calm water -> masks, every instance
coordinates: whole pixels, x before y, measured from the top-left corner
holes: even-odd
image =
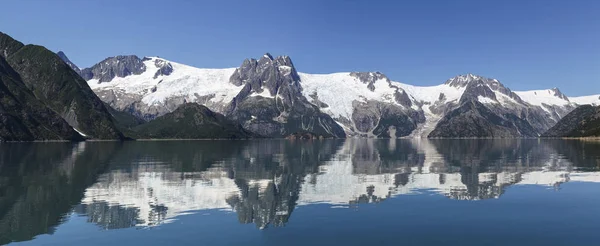
[[[180,245],[481,245],[600,245],[600,142],[549,140],[336,140],[310,141],[261,140],[257,141],[204,141],[45,143],[0,144],[0,244],[65,245]]]

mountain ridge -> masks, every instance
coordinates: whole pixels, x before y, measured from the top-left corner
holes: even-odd
[[[269,123],[253,124],[252,112],[247,111],[232,116],[232,109],[236,109],[242,98],[254,108],[258,106],[274,112],[266,113],[272,117],[277,108],[277,102],[290,101],[301,98],[303,103],[329,116],[349,137],[427,137],[445,115],[461,106],[463,102],[476,100],[504,120],[512,121],[521,128],[509,137],[526,137],[539,136],[580,104],[600,104],[600,96],[568,97],[556,88],[536,91],[513,91],[497,80],[473,74],[458,75],[437,86],[414,86],[391,80],[381,72],[351,72],[327,74],[310,74],[298,72],[289,56],[274,57],[268,53],[257,59],[245,59],[240,68],[212,69],[196,68],[156,57],[146,57],[141,59],[149,70],[139,75],[116,76],[109,81],[101,82],[97,79],[89,79],[88,83],[101,98],[115,108],[144,116],[149,120],[173,110],[175,106],[187,102],[196,102],[245,124],[247,129],[259,129]],[[283,97],[277,93],[280,85],[287,85],[287,92],[298,91]],[[262,80],[251,79],[246,72],[261,73],[267,71]],[[161,73],[156,63],[169,64],[168,74]]]

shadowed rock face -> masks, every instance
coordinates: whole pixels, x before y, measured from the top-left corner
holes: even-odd
[[[138,57],[134,55],[127,56],[122,56],[110,57],[91,67],[82,70],[80,75],[86,80],[97,79],[99,83],[110,82],[113,78],[118,77],[125,77],[131,75],[138,75],[146,71],[146,67],[142,60]]]
[[[393,104],[376,101],[361,102],[355,101],[353,105],[354,111],[352,115],[355,129],[354,130],[359,133],[360,136],[367,137],[394,138],[407,136],[414,131],[419,123],[423,123],[425,119],[422,111],[416,111],[411,109],[407,109]]]
[[[155,79],[159,77],[160,76],[166,76],[170,75],[173,71],[174,70],[172,64],[164,60],[160,59],[156,59],[155,62],[155,66],[160,69],[155,73],[154,77]]]
[[[94,93],[83,79],[56,54],[41,46],[33,45],[25,45],[0,32],[0,49],[8,65],[17,73],[20,80],[33,96],[29,99],[22,99],[21,104],[33,104],[33,97],[59,115],[70,125],[92,138],[99,139],[122,139],[123,135],[115,126],[112,118],[104,104]]]
[[[239,86],[243,86],[243,88],[230,104],[226,114],[230,118],[241,123],[244,128],[264,136],[275,137],[283,137],[298,133],[311,133],[317,136],[328,137],[346,137],[343,129],[328,115],[321,112],[318,106],[310,103],[301,93],[302,89],[299,76],[290,58],[286,56],[281,56],[274,59],[270,54],[265,54],[260,60],[248,59],[234,72],[230,79],[230,83]]]
[[[386,75],[379,72],[351,72],[349,75],[358,78],[362,82],[367,84],[367,88],[371,91],[375,91],[376,87],[375,85],[376,81],[381,80],[385,80],[388,87],[395,89],[394,98],[397,103],[403,106],[408,107],[412,107],[412,102],[409,97],[407,93],[402,89],[396,85],[394,85],[390,79]]]
[[[447,81],[445,84],[455,87],[465,87],[465,91],[461,98],[461,102],[469,100],[476,100],[480,96],[492,99],[492,100],[497,101],[498,99],[493,91],[497,91],[514,100],[520,104],[524,104],[524,102],[517,94],[513,92],[502,84],[497,80],[483,77],[471,74],[464,75],[458,76]]]
[[[21,141],[44,140],[84,140],[81,136],[73,130],[66,121],[36,98],[31,91],[27,89],[24,83],[20,80],[20,76],[9,66],[2,56],[0,56],[0,141]]]
[[[589,105],[585,105],[577,108],[560,120],[557,124],[541,136],[545,137],[595,137],[600,136],[600,107],[596,107]]]
[[[458,105],[439,104],[432,111],[445,115],[428,137],[438,138],[443,137],[499,137],[503,138],[520,137],[537,137],[556,122],[565,111],[569,111],[570,107],[556,107],[547,105],[546,109],[528,104],[515,93],[496,80],[470,74],[455,77],[447,81],[446,85],[465,88]],[[480,103],[481,98],[487,99],[491,103]],[[445,95],[440,95],[440,100],[444,99]],[[549,112],[555,112],[551,116]]]
[[[401,88],[396,85],[385,75],[379,72],[353,72],[349,75],[356,78],[367,85],[367,90],[375,91],[377,88],[376,81],[385,81],[384,86],[394,89],[393,99],[397,104],[378,101],[374,100],[362,101],[353,101],[353,108],[352,119],[336,119],[340,122],[349,127],[352,132],[357,135],[363,137],[391,138],[404,137],[409,135],[416,129],[418,124],[423,123],[425,119],[423,112],[410,108],[414,105],[408,94]]]
[[[461,103],[461,106],[444,116],[437,125],[435,129],[429,134],[428,138],[456,138],[463,137],[472,138],[477,137],[500,138],[525,137],[537,137],[538,135],[531,125],[526,121],[513,114],[498,115],[478,101],[472,100]]]
[[[231,139],[248,138],[254,136],[247,132],[239,125],[229,120],[223,115],[213,112],[204,106],[194,103],[184,103],[177,110],[159,117],[154,120],[136,127],[134,129],[139,135],[140,138],[156,138],[199,139],[212,139],[216,138],[227,139]]]

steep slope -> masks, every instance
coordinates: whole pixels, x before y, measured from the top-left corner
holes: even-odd
[[[149,138],[158,139],[163,138],[186,139],[207,139],[224,138],[231,139],[248,138],[254,135],[246,131],[239,125],[229,120],[223,115],[213,112],[204,106],[194,103],[187,103],[182,105],[177,109],[154,120],[136,127],[134,129],[140,138]]]
[[[557,124],[541,136],[545,137],[600,137],[600,107],[588,105],[584,105],[577,108],[560,120]]]
[[[73,127],[90,138],[101,139],[122,139],[123,135],[118,131],[102,101],[97,97],[84,80],[54,53],[41,46],[31,45],[25,45],[0,32],[0,45],[1,54],[13,69],[17,72],[24,83],[33,93],[36,98],[56,112]]]
[[[2,56],[0,56],[0,141],[22,141],[45,140],[84,140],[64,119],[35,98],[33,94],[20,79],[19,75],[9,66]]]

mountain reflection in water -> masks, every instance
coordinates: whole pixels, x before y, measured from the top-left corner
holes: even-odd
[[[98,142],[68,143],[20,143],[0,145],[0,231],[5,232],[0,237],[0,244],[31,239],[39,234],[52,233],[67,215],[75,213],[105,229],[115,229],[133,227],[150,227],[173,221],[179,216],[204,210],[224,210],[236,214],[240,223],[253,223],[259,228],[283,226],[290,221],[294,208],[316,204],[330,204],[332,208],[358,208],[361,203],[378,203],[397,196],[433,193],[460,200],[500,199],[507,188],[516,185],[539,185],[557,188],[564,182],[600,182],[600,142],[553,140],[391,140],[348,139],[342,140],[291,141],[285,140],[219,141]]]

